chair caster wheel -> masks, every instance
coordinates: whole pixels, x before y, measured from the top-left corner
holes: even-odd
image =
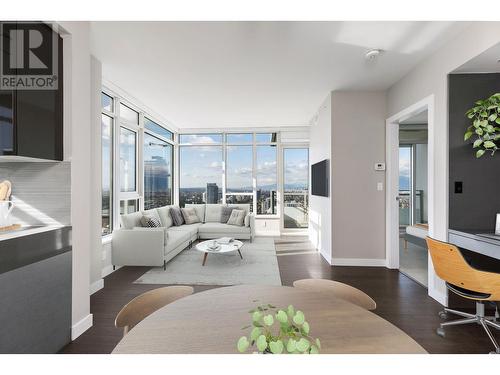
[[[445,333],[444,329],[440,327],[441,328],[437,328],[436,332],[438,336],[443,337],[445,337]]]
[[[500,352],[492,351],[490,352],[488,353],[490,354],[500,354]]]
[[[446,312],[447,311],[440,311],[438,314],[441,319],[446,319],[448,315]]]

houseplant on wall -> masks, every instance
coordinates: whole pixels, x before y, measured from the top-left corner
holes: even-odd
[[[252,324],[242,329],[252,329],[249,337],[243,336],[237,341],[237,348],[239,352],[245,352],[250,346],[255,346],[259,353],[268,354],[318,354],[321,347],[320,339],[314,339],[309,336],[310,327],[302,311],[297,310],[291,305],[286,309],[281,309],[277,311],[275,306],[269,304],[259,306],[255,309],[250,311],[252,318]]]
[[[473,148],[478,150],[476,152],[476,157],[479,158],[489,151],[493,156],[500,146],[500,93],[496,93],[488,98],[483,100],[476,101],[474,106],[466,112],[466,116],[472,121],[472,125],[467,128],[464,137],[464,142],[470,139],[474,136]]]

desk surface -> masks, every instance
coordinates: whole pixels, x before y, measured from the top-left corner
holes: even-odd
[[[493,232],[485,232],[465,230],[457,230],[449,229],[449,242],[455,245],[474,252],[497,259],[500,259],[500,238],[498,239],[482,236],[479,234],[493,234]]]
[[[214,353],[237,353],[236,342],[242,336],[249,333],[250,329],[242,330],[252,320],[249,311],[259,304],[273,304],[279,307],[286,307],[290,304],[303,311],[311,327],[311,336],[319,338],[322,344],[321,353],[427,353],[418,343],[398,328],[377,315],[346,301],[335,298],[329,293],[306,291],[290,287],[268,286],[251,286],[246,285],[219,288],[197,293],[179,300],[155,312],[136,326],[122,339],[113,352],[121,354],[142,353]]]

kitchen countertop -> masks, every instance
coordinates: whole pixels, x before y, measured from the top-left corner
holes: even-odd
[[[13,230],[5,231],[0,232],[0,241],[12,239],[24,236],[26,236],[53,230],[61,228],[66,225],[35,225],[33,226],[22,226],[21,228]]]

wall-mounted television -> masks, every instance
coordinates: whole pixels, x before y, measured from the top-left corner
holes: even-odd
[[[330,160],[326,159],[311,166],[311,185],[312,195],[328,197],[329,195],[329,161]]]

